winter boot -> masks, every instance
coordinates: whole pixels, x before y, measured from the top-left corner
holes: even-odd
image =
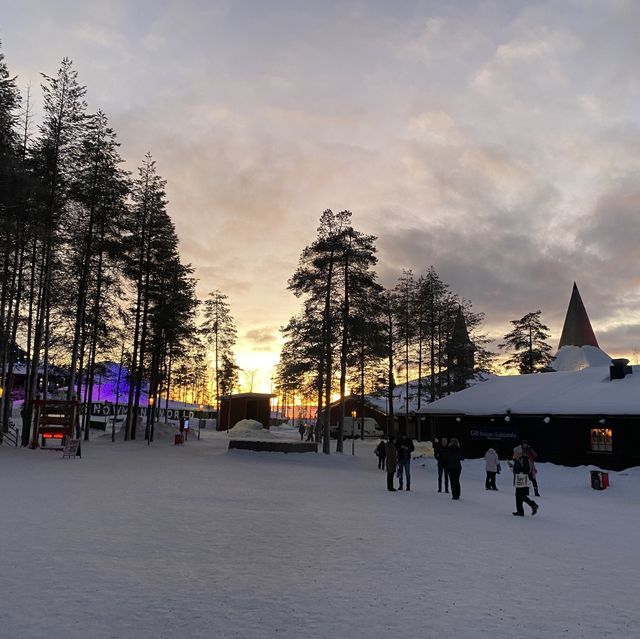
[[[536,489],[534,489],[534,495],[539,497],[540,495],[539,491],[536,487]]]
[[[524,515],[523,511],[522,513],[518,512],[512,512],[512,515],[517,516],[519,516],[523,517]]]
[[[534,516],[537,512],[539,508],[538,504],[537,503],[533,503],[532,508],[532,516]]]

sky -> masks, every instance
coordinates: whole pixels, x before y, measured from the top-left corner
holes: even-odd
[[[280,329],[301,304],[286,288],[303,247],[313,241],[322,210],[352,210],[354,227],[378,237],[380,282],[392,287],[405,267],[419,274],[432,265],[454,293],[472,301],[475,311],[486,313],[485,331],[497,341],[511,329],[510,321],[540,308],[556,349],[573,284],[576,280],[601,347],[613,356],[627,356],[636,364],[640,347],[640,283],[638,229],[640,202],[640,37],[640,3],[631,0],[481,1],[473,2],[346,0],[93,1],[8,0],[3,3],[0,37],[7,64],[23,89],[31,82],[38,115],[40,72],[54,75],[63,56],[72,58],[92,111],[101,108],[110,116],[131,171],[150,150],[166,183],[170,211],[180,238],[184,260],[195,266],[200,297],[217,288],[227,294],[239,329],[238,360],[243,369],[257,370],[255,390],[269,390],[269,379],[280,349]]]

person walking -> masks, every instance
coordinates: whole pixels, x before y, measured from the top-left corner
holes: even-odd
[[[438,479],[438,492],[442,493],[442,480],[444,475],[445,492],[449,494],[449,478],[443,463],[443,456],[446,456],[446,451],[448,444],[447,438],[441,438],[439,442],[436,438],[434,442],[434,457],[437,461]]]
[[[398,464],[399,491],[403,489],[403,473],[406,478],[406,491],[410,491],[411,478],[410,473],[411,454],[415,449],[413,442],[407,435],[406,433],[402,433],[399,438],[396,446],[397,450]]]
[[[486,490],[498,490],[496,484],[496,476],[500,468],[499,459],[496,451],[491,447],[485,452],[485,468],[486,472],[485,487]]]
[[[376,448],[374,452],[378,459],[378,469],[385,470],[386,452],[386,443],[382,437],[381,440]]]
[[[537,469],[534,461],[538,456],[534,449],[529,444],[527,440],[522,440],[521,444],[514,449],[514,454],[517,454],[521,456],[521,463],[524,471],[527,475],[534,489],[534,495],[540,497],[537,479]]]
[[[298,430],[300,435],[300,441],[303,441],[305,432],[305,428],[304,423],[301,423],[299,426]]]
[[[530,446],[526,440],[522,442],[523,454],[526,455],[529,463],[529,471],[528,476],[531,482],[534,489],[534,495],[538,497],[540,496],[537,479],[537,469],[534,461],[538,456],[534,449]]]
[[[387,443],[386,444],[386,460],[387,480],[387,489],[390,491],[395,491],[393,478],[396,470],[397,460],[397,453],[395,443],[395,437],[391,434]]]
[[[531,512],[532,516],[536,514],[539,508],[538,504],[529,498],[529,475],[526,471],[526,466],[524,462],[527,458],[520,452],[514,452],[512,468],[514,477],[516,507],[516,511],[512,513],[515,516],[524,516],[524,512],[523,503],[527,503],[531,508]]]
[[[459,500],[461,492],[460,481],[460,477],[462,468],[461,463],[462,457],[459,442],[456,438],[451,438],[445,455],[445,470],[448,474],[451,485],[452,500]]]

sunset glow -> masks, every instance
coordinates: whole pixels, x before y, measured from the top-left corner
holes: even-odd
[[[279,331],[300,305],[286,287],[302,250],[312,239],[323,209],[351,209],[356,227],[378,237],[380,283],[392,287],[404,267],[419,273],[432,264],[449,286],[487,316],[483,331],[499,342],[513,319],[539,307],[557,345],[571,284],[577,280],[603,350],[632,358],[640,346],[638,278],[628,262],[639,255],[633,230],[637,223],[640,120],[636,62],[638,53],[638,3],[588,3],[578,12],[561,3],[497,3],[488,11],[483,3],[366,3],[338,2],[289,4],[174,2],[151,4],[143,14],[134,2],[60,4],[39,0],[8,4],[0,28],[3,51],[22,91],[31,84],[34,114],[41,114],[40,73],[53,73],[63,56],[72,57],[92,110],[104,108],[117,132],[128,167],[133,170],[150,149],[164,178],[184,260],[194,265],[201,299],[215,287],[226,293],[239,330],[238,360],[244,371],[256,371],[253,388],[268,392],[281,344]]]

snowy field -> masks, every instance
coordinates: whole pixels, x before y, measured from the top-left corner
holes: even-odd
[[[514,498],[508,472],[498,476],[499,493],[484,491],[482,461],[463,462],[461,502],[436,493],[436,467],[432,458],[414,460],[412,492],[386,492],[384,472],[376,470],[375,442],[356,443],[356,456],[344,455],[258,453],[226,450],[226,434],[207,432],[203,439],[175,448],[168,437],[151,445],[94,440],[83,448],[83,459],[61,460],[61,453],[0,447],[0,635],[3,639],[246,638],[354,639],[363,638],[632,638],[640,637],[640,552],[640,469],[610,474],[611,488],[598,493],[588,486],[588,469],[539,464],[540,512],[534,517],[513,518]]]

